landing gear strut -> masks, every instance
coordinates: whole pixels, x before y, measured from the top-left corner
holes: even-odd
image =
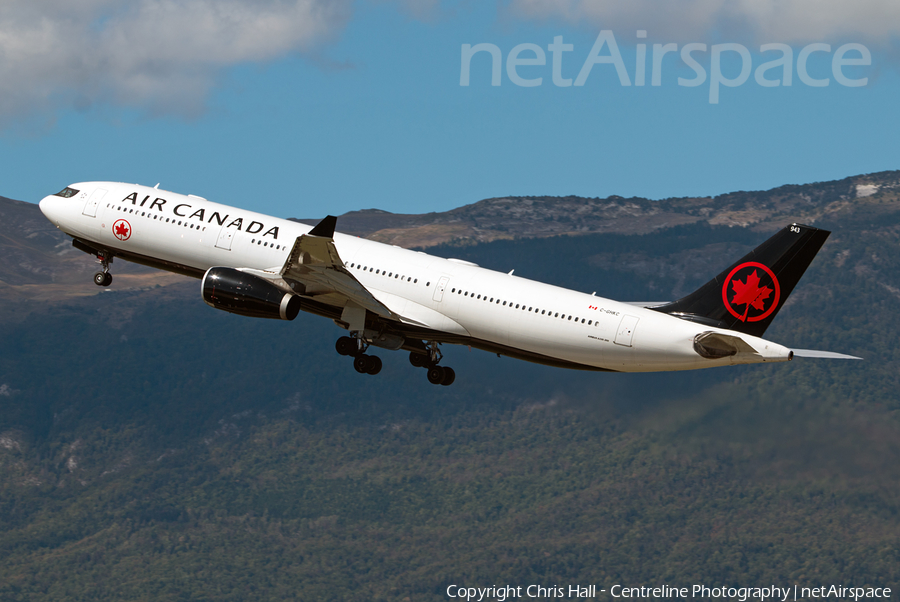
[[[442,358],[437,342],[431,340],[426,346],[428,352],[427,355],[415,352],[410,352],[409,361],[413,366],[427,368],[427,379],[433,384],[447,386],[451,385],[455,380],[455,372],[452,368],[438,365]]]
[[[353,364],[354,368],[358,373],[374,375],[379,373],[382,368],[382,360],[378,357],[365,354],[365,352],[368,348],[368,344],[362,338],[353,338],[344,336],[339,338],[335,344],[336,351],[341,355],[354,357]]]
[[[112,282],[113,278],[109,271],[109,265],[112,261],[112,257],[108,257],[102,254],[98,254],[97,257],[103,268],[102,270],[94,274],[93,279],[95,284],[99,286],[108,287]]]

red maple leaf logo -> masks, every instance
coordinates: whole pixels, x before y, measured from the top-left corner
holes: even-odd
[[[731,301],[732,304],[737,306],[744,305],[746,306],[743,317],[740,317],[741,321],[746,321],[748,313],[751,307],[762,312],[765,308],[765,300],[771,296],[773,289],[766,286],[759,287],[760,279],[756,269],[750,274],[748,274],[744,282],[738,279],[731,280],[732,288],[735,294]]]
[[[129,239],[131,234],[131,230],[130,225],[126,220],[118,220],[113,226],[113,232],[116,237],[120,240],[124,241]]]

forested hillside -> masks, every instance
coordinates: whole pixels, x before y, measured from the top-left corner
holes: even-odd
[[[386,365],[378,377],[357,375],[332,346],[342,331],[326,320],[304,315],[291,323],[247,319],[216,311],[201,302],[196,281],[36,302],[9,294],[0,316],[0,600],[446,600],[446,585],[595,583],[645,585],[666,583],[895,585],[900,572],[900,319],[900,204],[889,188],[824,212],[815,224],[834,232],[766,336],[787,346],[833,350],[865,357],[863,362],[815,360],[684,373],[633,375],[576,372],[537,366],[460,347],[443,349],[458,375],[453,387],[432,387],[401,353],[379,352]],[[625,300],[670,300],[693,289],[766,237],[760,222],[746,228],[699,221],[637,234],[592,234],[478,243],[469,237],[428,250],[518,275]]]

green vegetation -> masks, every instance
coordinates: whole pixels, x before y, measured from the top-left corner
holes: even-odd
[[[111,292],[61,305],[5,308],[0,336],[0,564],[0,600],[444,600],[448,583],[473,585],[590,583],[643,585],[836,583],[893,586],[900,575],[899,351],[900,227],[892,212],[843,217],[830,240],[767,335],[784,344],[862,354],[866,362],[812,361],[676,374],[624,375],[560,371],[461,348],[444,349],[459,378],[451,388],[434,388],[398,354],[381,353],[386,365],[379,378],[358,376],[331,346],[340,331],[326,321],[304,315],[292,324],[238,318],[202,305],[195,284],[134,293]],[[740,229],[694,225],[643,236],[589,236],[437,248],[444,254],[533,278],[623,299],[669,299],[696,286],[765,236]]]

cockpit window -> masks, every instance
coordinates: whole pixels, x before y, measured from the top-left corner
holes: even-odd
[[[54,196],[59,196],[65,198],[69,198],[74,196],[80,192],[78,190],[68,187],[65,188]]]

